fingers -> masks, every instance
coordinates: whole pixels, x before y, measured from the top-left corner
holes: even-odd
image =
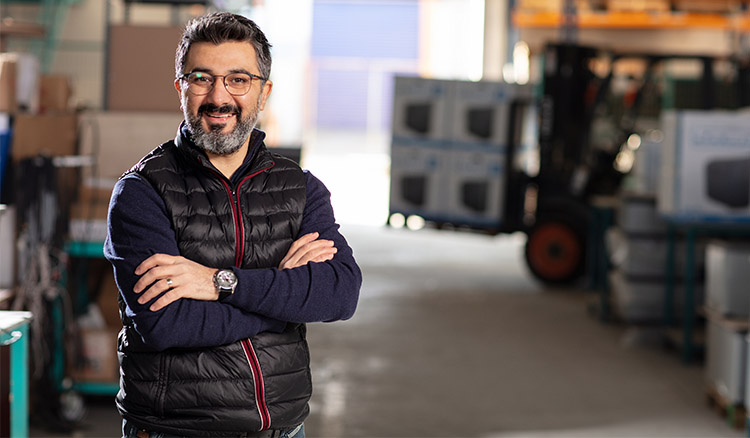
[[[134,288],[134,292],[141,294],[138,299],[138,304],[144,304],[166,291],[177,287],[176,281],[170,277],[166,277],[152,282],[151,286],[141,292],[138,289]],[[143,277],[136,285],[143,279]]]
[[[301,237],[293,242],[288,251],[280,263],[280,267],[288,264],[290,260],[294,257],[295,253],[303,246],[312,242],[319,237],[319,233],[313,232],[314,233],[309,233]]]
[[[322,240],[322,239],[296,245],[293,244],[286,256],[279,265],[279,269],[288,269],[301,266],[311,262],[323,262],[332,259],[337,250],[334,246],[334,242],[330,240]],[[302,238],[294,243],[302,242]]]
[[[134,286],[133,291],[139,295],[137,302],[142,305],[157,299],[149,308],[152,311],[157,311],[171,303],[183,298],[202,300],[216,300],[216,293],[212,279],[215,268],[210,268],[180,256],[172,256],[164,254],[156,254],[144,260],[136,269],[135,273],[141,276]]]
[[[181,257],[177,256],[173,256],[165,254],[154,254],[146,259],[136,268],[135,273],[137,275],[141,275],[156,266],[160,266],[164,265],[173,264],[177,262]]]
[[[163,266],[159,265],[151,268],[143,274],[134,286],[134,292],[139,293],[141,292],[153,283],[159,280],[164,280],[173,277],[177,274],[174,269],[170,269],[172,265]]]

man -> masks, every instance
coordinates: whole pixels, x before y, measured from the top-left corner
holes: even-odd
[[[176,52],[176,86],[185,118],[174,139],[154,149],[119,180],[112,195],[105,254],[114,266],[124,327],[118,340],[121,380],[116,402],[123,419],[123,437],[205,436],[302,437],[312,388],[304,323],[348,319],[355,313],[362,276],[347,242],[338,231],[326,186],[289,160],[269,152],[263,144],[264,134],[254,127],[272,89],[270,45],[256,24],[242,16],[216,12],[189,22]]]

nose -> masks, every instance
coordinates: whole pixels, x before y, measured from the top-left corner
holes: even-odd
[[[216,78],[213,86],[209,92],[206,96],[207,100],[218,105],[231,102],[233,98],[226,88],[223,75]]]

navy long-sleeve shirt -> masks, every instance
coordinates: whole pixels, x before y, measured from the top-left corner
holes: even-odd
[[[108,223],[109,231],[104,250],[106,258],[114,265],[116,282],[127,306],[126,313],[134,322],[135,329],[146,343],[158,350],[174,347],[206,347],[222,345],[253,336],[263,331],[282,331],[287,323],[299,323],[348,319],[354,314],[362,279],[360,270],[354,259],[352,250],[339,230],[330,201],[330,193],[320,180],[306,171],[307,197],[299,236],[318,231],[321,239],[333,240],[337,252],[331,261],[319,263],[310,263],[296,268],[280,270],[275,267],[263,269],[233,269],[238,278],[238,284],[234,294],[222,302],[180,299],[155,312],[149,310],[150,302],[139,305],[133,287],[139,278],[133,271],[143,260],[156,253],[180,255],[175,237],[163,201],[149,184],[136,175],[130,175],[118,181],[114,189],[110,205]]]

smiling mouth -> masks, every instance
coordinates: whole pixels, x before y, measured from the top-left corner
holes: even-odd
[[[227,105],[219,107],[212,105],[203,105],[199,110],[199,114],[205,117],[209,122],[220,123],[225,123],[233,117],[237,116],[238,112],[237,108]]]
[[[222,122],[227,120],[230,118],[235,116],[235,114],[233,113],[204,113],[205,116],[210,119]]]

